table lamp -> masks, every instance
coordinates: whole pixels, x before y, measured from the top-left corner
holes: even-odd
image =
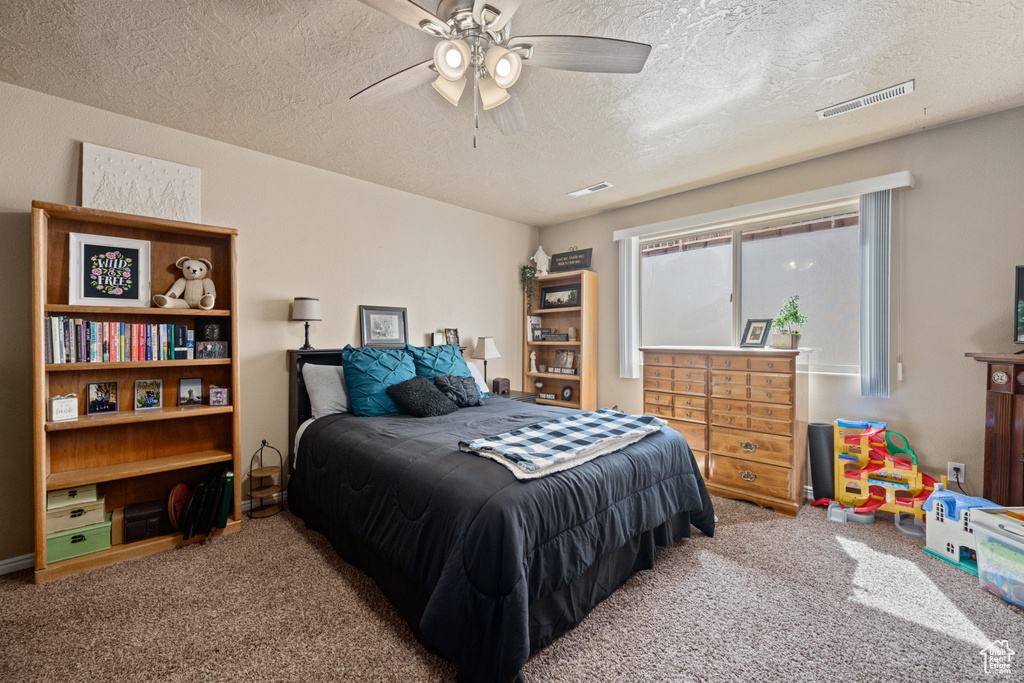
[[[305,343],[299,350],[309,350],[313,349],[309,342],[309,321],[321,321],[321,315],[319,301],[317,298],[304,297],[296,297],[293,303],[291,321],[305,321]]]
[[[474,352],[471,356],[472,359],[480,359],[484,361],[484,383],[486,386],[487,378],[487,363],[488,359],[494,359],[502,357],[495,345],[493,338],[489,337],[479,337],[476,344]]]

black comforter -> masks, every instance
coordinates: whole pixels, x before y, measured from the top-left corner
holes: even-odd
[[[677,432],[664,428],[621,451],[537,480],[519,481],[501,464],[457,450],[457,441],[492,435],[568,413],[564,410],[492,397],[483,405],[437,418],[328,416],[310,424],[302,438],[289,488],[290,507],[312,528],[326,534],[343,557],[372,576],[428,648],[459,665],[460,679],[502,682],[514,678],[532,653],[574,625],[634,572],[652,566],[654,543],[665,545],[690,533],[690,523],[709,536],[715,531],[712,506],[688,445]]]

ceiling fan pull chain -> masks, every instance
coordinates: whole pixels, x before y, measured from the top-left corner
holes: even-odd
[[[473,98],[474,106],[474,121],[473,144],[473,148],[477,149],[477,137],[479,130],[479,102],[478,91],[479,71],[475,66],[473,67],[474,75],[474,94]]]

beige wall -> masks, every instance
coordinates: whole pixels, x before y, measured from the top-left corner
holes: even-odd
[[[573,246],[594,247],[593,268],[600,273],[598,400],[601,407],[616,404],[628,411],[641,411],[641,381],[618,378],[618,257],[612,231],[711,211],[904,170],[913,172],[917,186],[899,196],[894,215],[897,256],[894,283],[894,348],[901,349],[905,381],[893,381],[890,399],[861,398],[858,377],[815,375],[810,379],[810,421],[829,422],[837,418],[884,420],[909,439],[928,472],[945,475],[947,460],[966,463],[969,492],[981,496],[984,436],[984,366],[963,356],[965,352],[1012,352],[1012,305],[1014,266],[1024,263],[1024,107],[630,206],[610,213],[541,229],[541,244],[550,254]],[[903,286],[899,292],[899,268],[903,268]]]
[[[358,305],[407,306],[412,343],[425,345],[429,332],[455,326],[471,354],[477,336],[492,335],[504,357],[488,363],[488,377],[509,376],[517,389],[521,381],[521,296],[516,272],[536,247],[537,229],[409,194],[0,83],[0,235],[8,265],[3,274],[4,305],[0,330],[0,442],[0,561],[32,552],[30,320],[30,206],[32,200],[77,204],[81,141],[86,141],[202,168],[202,222],[239,229],[239,252],[242,452],[245,463],[263,438],[287,453],[287,374],[285,350],[302,346],[302,324],[288,322],[289,305],[294,296],[320,297],[324,321],[311,324],[311,344],[320,349],[359,343]]]

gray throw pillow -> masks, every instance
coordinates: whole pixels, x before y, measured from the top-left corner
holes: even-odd
[[[342,366],[328,365],[320,365],[308,363],[302,367],[304,383],[309,396],[312,410],[312,416],[315,420],[328,415],[348,412],[351,410]]]
[[[401,412],[418,417],[431,417],[444,415],[457,411],[458,406],[441,393],[427,377],[417,376],[390,386],[386,388],[386,392],[398,407]]]
[[[434,377],[434,383],[440,391],[460,408],[482,405],[481,397],[474,378],[451,375],[439,375]]]

